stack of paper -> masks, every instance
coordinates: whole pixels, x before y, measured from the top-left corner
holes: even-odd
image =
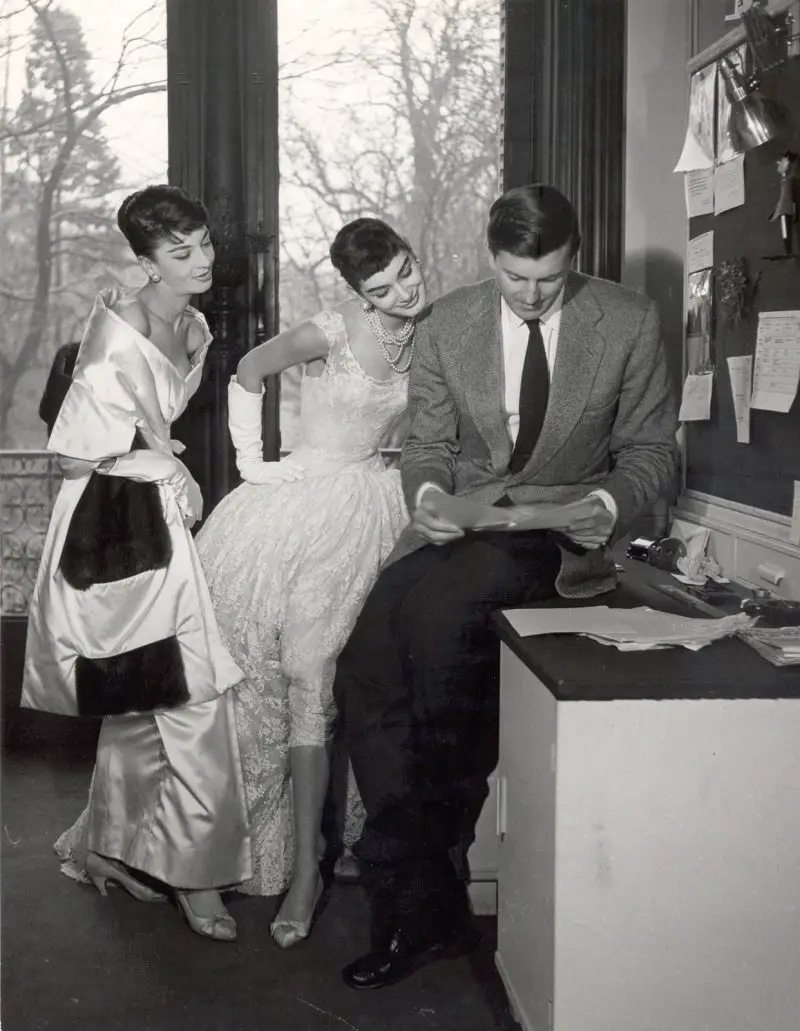
[[[765,628],[759,627],[752,627],[742,631],[740,635],[742,639],[773,664],[777,666],[800,664],[800,627]]]
[[[681,646],[694,650],[698,650],[715,640],[730,636],[752,625],[755,621],[743,613],[720,618],[697,618],[674,615],[643,607],[628,609],[613,609],[606,606],[593,606],[577,608],[544,608],[507,610],[503,613],[520,636],[566,633],[576,633],[588,636],[601,643],[615,646],[621,650],[647,650],[672,646]]]

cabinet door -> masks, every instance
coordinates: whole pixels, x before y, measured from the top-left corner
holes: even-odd
[[[557,704],[552,694],[505,645],[501,652],[500,759],[498,770],[499,824],[500,832],[498,902],[498,965],[518,1021],[527,1029],[551,1027],[554,972],[555,762]]]

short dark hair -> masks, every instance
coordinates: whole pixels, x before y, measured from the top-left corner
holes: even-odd
[[[120,206],[117,217],[118,225],[136,256],[150,257],[159,243],[178,234],[185,235],[209,224],[208,211],[202,203],[177,186],[160,184],[149,186],[126,197]]]
[[[490,210],[487,232],[487,241],[493,256],[501,250],[519,257],[540,258],[570,243],[573,254],[577,252],[581,241],[577,215],[570,201],[554,187],[537,183],[510,189],[494,202]]]
[[[330,257],[334,266],[351,288],[358,291],[362,283],[387,267],[396,256],[405,251],[414,256],[413,250],[408,242],[386,223],[379,219],[366,217],[353,220],[338,231],[330,248]]]

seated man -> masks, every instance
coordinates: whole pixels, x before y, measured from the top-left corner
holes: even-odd
[[[371,593],[338,665],[335,691],[357,782],[368,814],[357,852],[372,910],[372,951],[346,968],[343,977],[353,989],[375,988],[398,982],[425,962],[466,951],[474,942],[467,894],[450,858],[451,851],[470,842],[497,758],[499,646],[487,622],[492,610],[554,596],[590,597],[612,589],[617,581],[608,539],[623,535],[637,514],[671,486],[676,465],[676,409],[654,304],[640,293],[571,270],[581,240],[576,215],[569,201],[553,187],[534,185],[510,190],[491,207],[487,236],[496,278],[446,294],[420,319],[410,381],[410,431],[402,451],[402,481],[413,520]],[[506,507],[517,529],[467,532],[436,514],[436,490]],[[523,528],[539,502],[572,503],[570,521],[556,532]]]

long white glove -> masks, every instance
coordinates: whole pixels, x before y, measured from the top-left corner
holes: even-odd
[[[140,482],[161,482],[169,484],[172,488],[178,505],[186,525],[190,526],[202,517],[203,501],[199,486],[183,463],[174,456],[151,450],[134,450],[118,458],[110,465],[101,464],[99,471],[107,475],[123,477]]]
[[[256,484],[265,484],[289,482],[303,478],[306,474],[305,467],[289,458],[279,462],[265,462],[263,458],[262,423],[263,386],[259,394],[248,392],[232,376],[228,389],[228,418],[230,435],[236,451],[236,462],[238,470],[245,481]]]

